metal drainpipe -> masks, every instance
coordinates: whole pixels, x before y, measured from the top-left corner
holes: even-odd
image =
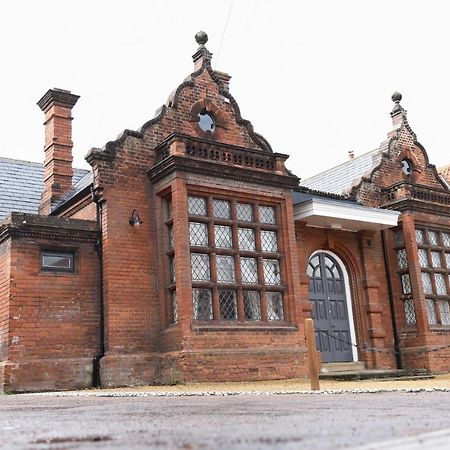
[[[102,213],[103,209],[98,197],[92,188],[92,197],[97,207],[97,219],[100,226],[100,231],[101,235],[99,239],[96,243],[96,248],[99,259],[99,264],[100,280],[99,284],[100,294],[99,298],[100,316],[99,320],[100,330],[100,350],[93,360],[93,387],[101,387],[100,370],[100,361],[105,353],[105,331],[104,308],[104,300],[103,289],[104,285],[103,280],[103,263],[102,240]]]
[[[393,296],[392,289],[391,279],[389,267],[389,263],[387,253],[387,248],[385,236],[385,230],[381,230],[381,234],[383,249],[383,253],[385,265],[387,280],[388,296],[389,300],[390,310],[393,332],[396,363],[398,369],[402,369],[402,364],[400,351],[398,331],[396,322]]]

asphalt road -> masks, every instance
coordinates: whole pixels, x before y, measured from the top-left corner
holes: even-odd
[[[0,448],[9,450],[22,449],[50,450],[93,449],[177,449],[186,450],[209,449],[303,449],[334,449],[349,448],[432,431],[450,428],[450,393],[441,392],[416,393],[254,395],[223,396],[110,398],[106,397],[57,397],[49,395],[26,395],[0,396]]]

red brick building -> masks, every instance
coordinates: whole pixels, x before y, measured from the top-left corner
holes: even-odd
[[[199,47],[193,57],[196,70],[173,92],[165,105],[138,131],[125,130],[119,138],[100,149],[92,149],[86,157],[93,171],[72,170],[71,110],[79,98],[68,91],[50,89],[38,103],[45,115],[45,165],[0,159],[0,177],[6,187],[0,196],[0,265],[0,390],[13,391],[147,384],[195,380],[237,380],[285,378],[306,375],[304,319],[313,315],[322,361],[362,361],[366,368],[424,368],[430,371],[448,371],[450,352],[450,192],[448,183],[429,162],[428,155],[409,126],[399,93],[394,95],[393,128],[380,148],[302,182],[284,167],[287,155],[274,153],[269,143],[242,117],[237,103],[229,91],[229,75],[213,70],[204,32],[195,36]]]

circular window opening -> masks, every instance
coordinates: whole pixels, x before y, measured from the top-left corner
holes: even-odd
[[[401,162],[402,166],[402,170],[405,175],[410,175],[412,172],[412,167],[411,162],[407,159],[403,159]]]
[[[199,120],[199,127],[200,127],[202,131],[211,133],[214,132],[215,128],[215,122],[212,116],[209,114],[205,112],[201,112],[198,114]]]

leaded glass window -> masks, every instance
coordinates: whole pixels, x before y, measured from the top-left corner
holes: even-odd
[[[261,320],[261,314],[260,295],[258,291],[243,290],[244,310],[244,316],[246,320]]]
[[[444,325],[450,325],[450,308],[449,301],[447,300],[439,300],[438,305],[439,303],[439,309],[441,320],[441,324]]]
[[[189,214],[194,215],[198,215],[205,216],[206,214],[206,199],[201,197],[197,197],[189,196],[188,199],[188,210]]]
[[[442,233],[443,243],[444,247],[450,247],[450,234],[446,233]]]
[[[428,323],[431,325],[437,324],[437,319],[436,314],[434,301],[431,299],[426,299],[426,308],[428,320]]]
[[[405,249],[401,249],[397,251],[398,265],[400,269],[407,268],[408,265],[406,251]]]
[[[253,222],[253,206],[250,204],[238,203],[236,204],[237,220],[242,221]]]
[[[424,242],[424,234],[423,230],[417,229],[415,231],[416,238],[416,242],[419,244],[423,244]]]
[[[170,279],[170,283],[174,283],[176,281],[175,262],[175,257],[173,256],[169,258],[169,269]]]
[[[284,320],[283,300],[282,293],[278,292],[266,292],[268,308],[268,320]]]
[[[231,256],[224,256],[216,255],[217,275],[217,281],[220,283],[231,283],[235,281],[235,275],[234,258]]]
[[[280,249],[277,240],[281,229],[277,222],[275,207],[221,199],[205,196],[188,196],[189,233],[194,320],[205,321],[209,320],[240,321],[285,320],[282,292],[276,291],[278,286],[283,287],[279,258]],[[168,254],[172,259],[175,251],[171,235],[172,222],[168,222],[170,247]],[[176,295],[171,291],[173,309],[176,302]],[[266,292],[267,286],[272,286],[270,292]],[[264,254],[269,258],[263,259]]]
[[[173,319],[173,323],[177,323],[178,319],[177,306],[177,302],[176,291],[173,291],[172,294],[172,309]]]
[[[411,285],[410,278],[409,274],[404,274],[402,275],[401,276],[402,288],[403,294],[410,294],[411,292]]]
[[[221,248],[232,248],[232,229],[230,226],[216,225],[214,227],[215,239],[215,243],[216,247]]]
[[[189,230],[190,246],[201,246],[205,247],[208,246],[208,229],[206,224],[197,222],[189,222]]]
[[[275,224],[275,211],[273,207],[261,206],[259,208],[260,222],[266,224]]]
[[[219,290],[219,295],[220,315],[222,320],[237,320],[237,308],[236,295],[236,291],[232,290]]]
[[[258,282],[257,263],[256,258],[252,258],[240,257],[241,265],[241,272],[242,282],[246,284],[254,284]]]
[[[422,279],[423,289],[425,294],[432,294],[433,292],[432,287],[430,274],[427,272],[423,272],[421,273]]]
[[[229,219],[230,217],[230,202],[222,200],[213,200],[213,213],[214,217],[218,218]]]
[[[440,252],[433,251],[431,252],[432,266],[436,268],[440,268],[441,267],[441,263]]]
[[[426,297],[426,308],[429,325],[449,325],[445,311],[446,304],[450,299],[449,291],[450,281],[450,253],[446,250],[449,243],[450,233],[438,230],[430,230],[425,227],[416,231],[416,236],[421,234],[421,238],[417,239],[419,263],[422,269],[421,275],[422,281],[423,291]],[[439,314],[436,313],[438,308]]]
[[[238,232],[239,248],[241,250],[250,251],[254,251],[256,250],[255,243],[255,232],[253,229],[249,228],[238,228]]]
[[[401,229],[395,229],[393,233],[394,242],[394,246],[399,246],[403,245],[404,240],[403,239],[403,233]]]
[[[424,249],[419,249],[418,251],[419,261],[420,267],[426,268],[430,265],[428,265],[428,260],[427,251]]]
[[[404,301],[404,306],[406,323],[409,325],[412,325],[416,324],[416,317],[415,312],[414,303],[412,299],[408,299]]]
[[[435,281],[437,293],[439,295],[447,295],[447,290],[446,288],[444,275],[439,273],[435,273]]]
[[[429,231],[428,233],[428,237],[430,245],[438,246],[438,233],[434,231]]]
[[[264,275],[265,283],[269,285],[279,285],[281,281],[280,278],[280,269],[278,260],[270,259],[264,259],[263,262]]]
[[[276,232],[270,231],[266,231],[262,230],[261,233],[261,248],[263,252],[277,252],[277,239]]]
[[[196,253],[191,253],[191,265],[192,281],[210,281],[210,263],[208,254]]]
[[[195,320],[212,320],[213,316],[212,307],[212,303],[211,290],[205,289],[193,289],[193,311]]]
[[[173,226],[170,226],[168,230],[169,238],[169,247],[171,250],[174,246],[174,233]]]

